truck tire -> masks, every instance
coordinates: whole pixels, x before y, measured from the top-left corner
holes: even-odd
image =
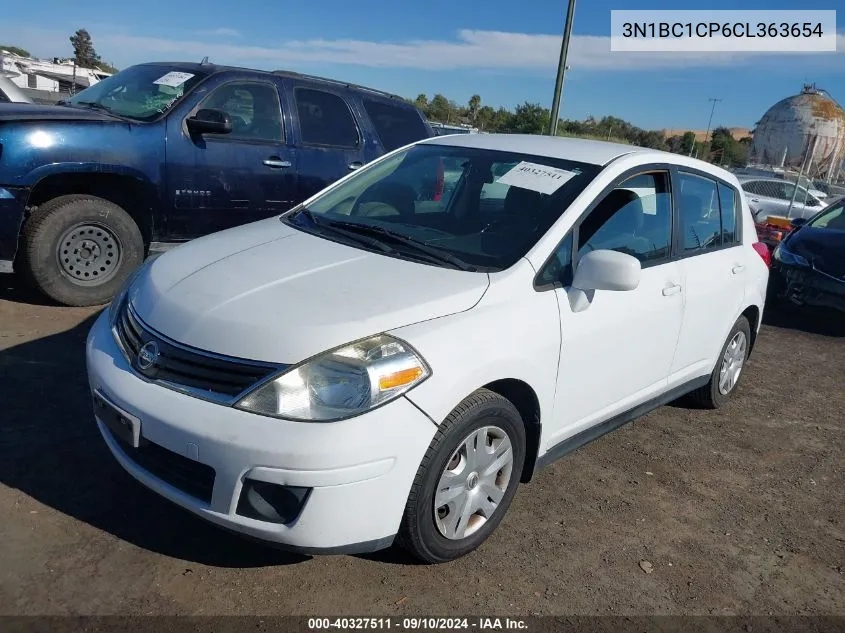
[[[142,262],[144,257],[144,244],[140,230],[128,213],[114,203],[92,195],[75,194],[56,197],[36,209],[23,227],[19,256],[20,270],[25,279],[45,295],[61,304],[71,306],[88,306],[108,303],[128,274]]]

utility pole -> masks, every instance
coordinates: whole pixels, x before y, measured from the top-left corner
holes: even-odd
[[[554,95],[550,116],[549,129],[549,135],[554,136],[557,134],[557,130],[563,91],[564,77],[567,67],[566,63],[571,36],[575,9],[576,0],[569,0],[569,1],[561,48]]]
[[[707,130],[705,136],[704,145],[707,144],[714,114],[716,105],[717,103],[723,100],[719,98],[710,98],[709,101],[713,103],[710,116],[708,123]]]

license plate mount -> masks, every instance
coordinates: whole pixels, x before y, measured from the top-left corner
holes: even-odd
[[[139,448],[141,440],[141,422],[139,418],[127,412],[111,402],[101,391],[95,390],[93,396],[95,417],[106,426],[111,433],[122,445],[132,448]]]

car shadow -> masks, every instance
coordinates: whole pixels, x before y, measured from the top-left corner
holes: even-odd
[[[110,454],[94,422],[84,360],[84,348],[86,336],[97,315],[95,314],[70,330],[0,350],[0,400],[3,410],[0,420],[0,482],[17,489],[41,503],[142,548],[179,559],[217,567],[254,567],[297,563],[309,559],[248,540],[207,523],[143,487],[124,471]]]
[[[43,295],[36,290],[28,287],[20,278],[16,273],[0,273],[0,296],[3,300],[22,304],[46,306],[55,306],[59,304]]]
[[[796,306],[780,301],[771,301],[767,303],[762,323],[772,327],[802,331],[807,333],[840,338],[845,337],[845,315],[830,309],[824,309],[805,306]]]

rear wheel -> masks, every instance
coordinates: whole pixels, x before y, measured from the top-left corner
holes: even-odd
[[[120,207],[104,199],[86,195],[68,195],[53,199],[38,208],[23,228],[20,261],[21,273],[41,292],[61,304],[75,306],[99,305],[107,303],[129,273],[143,261],[143,241],[140,231],[132,218]]]
[[[699,404],[705,407],[714,409],[719,408],[727,403],[735,390],[743,371],[750,349],[751,335],[749,321],[742,315],[734,325],[721,350],[719,357],[708,384],[691,393],[691,397]]]
[[[447,417],[431,444],[419,469],[408,500],[399,535],[399,543],[417,557],[431,563],[448,561],[464,555],[475,549],[495,530],[508,508],[518,485],[525,456],[525,429],[521,418],[511,402],[488,390],[481,389],[469,396]]]

